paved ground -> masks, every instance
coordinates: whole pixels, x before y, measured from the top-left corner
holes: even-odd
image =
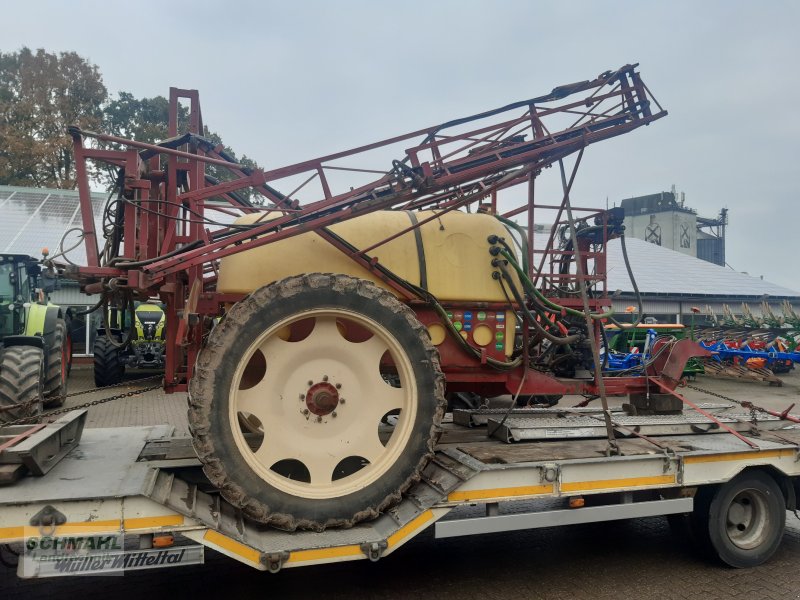
[[[169,423],[176,427],[176,432],[188,435],[187,414],[187,398],[185,393],[167,394],[160,390],[156,390],[137,396],[94,406],[89,412],[86,427],[142,426]],[[158,384],[160,379],[137,381],[137,378],[157,376],[157,372],[139,371],[132,371],[126,374],[126,385],[106,391],[79,395],[68,398],[64,406],[69,407],[81,405],[90,401]],[[73,369],[70,377],[69,394],[94,388],[92,367],[80,366]]]
[[[186,415],[187,401],[185,393],[167,394],[157,390],[127,399],[114,401],[92,407],[88,416],[87,427],[137,426],[169,423],[177,427],[175,432],[189,434]],[[794,403],[799,404],[796,413],[800,414],[800,370],[795,370],[781,377],[784,386],[775,387],[762,383],[710,378],[702,376],[689,384],[718,394],[741,400],[750,400],[765,408],[781,411]],[[105,393],[100,392],[80,395],[68,398],[65,407],[77,406],[93,400],[155,384],[158,380],[137,381],[137,378],[151,376],[155,373],[134,371],[126,374],[126,385]],[[74,369],[71,375],[69,392],[73,393],[94,388],[92,368],[83,366]],[[680,392],[694,402],[724,402],[716,396],[683,387]],[[568,398],[561,399],[560,405],[567,406],[573,405],[583,398]],[[610,398],[611,406],[622,403],[622,398]],[[495,405],[504,405],[504,398],[492,400]],[[733,411],[742,412],[737,406]]]
[[[466,599],[567,598],[616,599],[626,598],[779,599],[800,598],[800,520],[787,512],[787,528],[781,548],[769,563],[750,570],[729,570],[696,555],[687,540],[671,532],[663,518],[559,528],[436,541],[427,532],[385,560],[373,564],[363,561],[284,571],[276,575],[260,573],[208,550],[205,566],[132,573],[119,577],[89,577],[59,580],[19,581],[12,570],[0,566],[0,599],[106,595],[119,599],[148,597],[155,598],[257,597],[286,598],[345,598],[384,599],[419,598]],[[151,393],[140,399],[129,399],[91,408],[88,426],[144,425],[169,422],[185,432],[185,396]],[[780,388],[700,378],[696,385],[729,396],[750,400],[780,411],[800,399],[800,372],[785,377],[786,386]],[[91,384],[91,371],[74,371],[72,391]],[[714,397],[690,390],[687,395],[696,401],[718,401]],[[87,401],[84,395],[69,399],[72,405]]]

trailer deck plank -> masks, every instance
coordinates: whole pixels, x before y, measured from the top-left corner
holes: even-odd
[[[510,445],[499,443],[469,444],[457,445],[458,449],[485,464],[509,464],[558,460],[583,459],[605,457],[608,445],[606,440],[595,440],[566,441],[531,442],[515,445]],[[617,442],[624,456],[664,453],[661,449],[655,445],[639,439],[631,440],[625,439]],[[684,446],[662,438],[658,442],[676,452],[692,449]]]
[[[172,426],[159,425],[146,427],[102,428],[84,430],[80,444],[43,477],[24,477],[11,486],[2,489],[2,503],[24,503],[34,498],[40,502],[51,502],[92,498],[122,497],[141,494],[150,468],[146,463],[136,463],[137,458],[147,440],[168,437],[173,430]]]

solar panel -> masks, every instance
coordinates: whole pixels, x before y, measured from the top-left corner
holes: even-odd
[[[80,227],[81,223],[78,192],[70,190],[58,190],[4,186],[0,186],[0,252],[7,253],[25,254],[38,257],[42,248],[47,247],[52,255],[56,253],[63,236],[71,227]],[[106,200],[106,193],[92,193],[92,204],[96,227],[100,230],[102,222],[102,215]],[[87,261],[84,246],[80,246],[67,254],[68,258],[77,264],[86,265]],[[75,232],[64,241],[67,248],[78,240],[78,232]]]
[[[675,251],[635,238],[626,238],[628,254],[638,287],[642,292],[686,296],[708,295],[713,296],[743,296],[752,297],[773,296],[800,297],[800,292]],[[619,239],[609,242],[607,261],[608,277],[608,289],[612,291],[618,289],[628,293],[633,291],[624,263]]]

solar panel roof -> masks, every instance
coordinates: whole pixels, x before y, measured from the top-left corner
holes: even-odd
[[[46,189],[0,186],[0,252],[5,253],[25,254],[35,257],[41,256],[41,249],[46,246],[52,255],[56,254],[61,239],[68,230],[74,227],[82,227],[78,192],[71,190]],[[102,213],[107,196],[102,193],[92,193],[92,202],[94,217],[97,228],[101,229]],[[66,256],[75,263],[85,265],[87,262],[84,248],[82,244]],[[79,232],[74,232],[65,239],[65,247],[73,245],[78,239]]]
[[[766,295],[774,297],[800,297],[800,292],[721,266],[635,238],[625,238],[631,266],[640,291],[649,293],[688,296],[733,296],[762,297]],[[624,263],[620,240],[616,239],[609,243],[607,259],[608,277],[608,288],[610,292],[619,289],[626,293],[633,291]]]

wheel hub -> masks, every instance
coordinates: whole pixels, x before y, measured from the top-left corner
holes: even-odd
[[[330,383],[323,381],[324,382],[315,383],[311,385],[305,395],[305,400],[308,410],[315,415],[320,416],[326,416],[334,411],[338,406],[340,399],[339,394],[335,386]]]
[[[750,549],[760,546],[768,532],[769,514],[766,498],[759,490],[749,489],[741,492],[734,498],[727,510],[727,530],[729,538],[737,547],[744,549]]]

